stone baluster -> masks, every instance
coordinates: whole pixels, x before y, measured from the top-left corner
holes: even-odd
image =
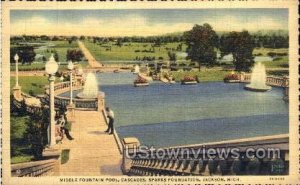
[[[221,175],[226,175],[228,172],[229,171],[228,168],[229,164],[228,166],[228,161],[225,159],[224,158],[220,158],[218,166],[218,172],[219,170]]]
[[[255,175],[259,174],[260,170],[260,166],[261,162],[260,163],[259,159],[254,156],[253,158],[249,159],[249,161],[246,167],[246,171],[247,175]]]
[[[241,171],[242,164],[241,160],[238,158],[234,158],[231,164],[229,172],[230,175],[240,175],[242,170]]]
[[[215,173],[216,173],[218,162],[218,161],[212,158],[211,157],[208,161],[207,168],[208,170],[210,175],[214,174]]]

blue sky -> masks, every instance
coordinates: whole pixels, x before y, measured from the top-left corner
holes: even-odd
[[[15,35],[18,34],[38,34],[61,35],[119,36],[146,35],[156,35],[184,31],[191,29],[194,24],[200,24],[207,23],[211,24],[216,31],[239,31],[245,29],[250,31],[254,31],[263,29],[268,30],[288,29],[288,9],[186,9],[164,10],[154,10],[149,9],[145,10],[11,10],[11,33]]]

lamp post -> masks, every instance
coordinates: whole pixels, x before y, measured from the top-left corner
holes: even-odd
[[[73,84],[72,80],[73,82],[72,78],[73,74],[72,76],[73,72],[73,70],[74,66],[71,60],[70,62],[69,60],[68,64],[68,68],[70,71],[70,105],[73,105],[73,85],[72,82]]]
[[[58,65],[53,56],[52,54],[45,66],[46,73],[49,75],[49,81],[50,85],[49,89],[50,99],[50,121],[48,137],[49,141],[48,142],[50,148],[56,144],[55,135],[55,115],[54,96],[54,84],[55,76],[54,76],[58,69]]]
[[[18,54],[15,54],[14,59],[16,63],[15,69],[16,71],[16,82],[15,87],[18,88],[19,87],[18,78],[18,62],[19,58]]]

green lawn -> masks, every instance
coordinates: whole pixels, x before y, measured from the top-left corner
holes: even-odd
[[[113,62],[124,61],[124,62],[133,61],[137,56],[143,58],[144,56],[149,57],[154,57],[157,59],[162,56],[164,60],[168,60],[169,59],[168,55],[168,51],[167,48],[169,48],[171,52],[172,48],[176,54],[176,50],[177,46],[181,43],[171,43],[163,44],[159,47],[154,47],[154,51],[153,53],[153,48],[150,46],[154,43],[123,43],[122,47],[116,46],[114,42],[110,42],[105,44],[101,44],[101,45],[98,43],[94,44],[93,42],[88,41],[84,41],[85,46],[88,48],[91,53],[97,60],[105,63],[105,61]],[[177,55],[177,59],[180,60],[185,58],[182,56]],[[183,47],[182,51],[185,51],[186,47],[184,44]],[[111,46],[111,50],[109,49]]]
[[[262,62],[265,66],[267,68],[287,68],[289,67],[288,56],[284,56],[279,58],[272,60],[274,61],[268,61]]]
[[[253,52],[253,55],[261,54],[261,56],[269,56],[267,55],[269,52],[282,53],[288,53],[288,50],[290,49],[286,48],[273,49],[271,48],[255,48]]]
[[[48,83],[48,78],[45,76],[19,76],[19,84],[22,88],[22,92],[28,93],[32,92],[37,95],[38,94],[43,94],[44,92],[44,88],[49,82]],[[15,77],[11,76],[10,81],[11,91],[14,86],[15,84]]]
[[[59,69],[62,70],[67,68],[67,63],[66,58],[67,50],[78,49],[79,49],[77,42],[73,42],[70,44],[69,45],[68,41],[49,41],[48,43],[49,45],[53,45],[55,46],[51,46],[42,48],[35,48],[34,50],[37,55],[39,54],[45,56],[47,60],[48,60],[52,53],[51,52],[55,50],[58,54],[58,62],[61,64]],[[22,65],[23,64],[19,64],[19,69],[20,71],[37,70],[44,70],[45,65],[45,61],[44,63],[41,58],[39,59],[30,65],[26,64]],[[81,61],[80,64],[84,67],[88,65],[86,61]],[[11,70],[15,70],[15,65],[11,65]],[[13,47],[17,47],[14,45],[10,46]]]
[[[175,81],[179,81],[184,78],[185,75],[196,76],[198,76],[200,80],[200,82],[211,81],[223,81],[225,75],[229,74],[230,72],[218,69],[215,69],[211,68],[213,69],[208,69],[198,72],[200,71],[192,71],[188,72],[184,71],[179,72],[177,71],[171,72],[171,73],[175,79]]]
[[[45,70],[45,63],[41,62],[37,62],[39,63],[32,63],[31,65],[25,64],[24,65],[20,64],[18,66],[18,70],[20,71],[24,71],[39,70]],[[11,68],[10,66],[11,71],[15,71],[15,65],[13,65],[15,64],[11,65]]]
[[[69,45],[68,41],[50,41],[47,43],[55,45],[52,47],[45,48],[39,49],[35,49],[35,52],[38,54],[44,55],[47,59],[51,56],[51,51],[55,50],[58,54],[59,61],[56,61],[62,63],[67,62],[66,59],[66,55],[68,48],[69,50],[74,49],[79,49],[77,42],[73,42],[70,44]]]

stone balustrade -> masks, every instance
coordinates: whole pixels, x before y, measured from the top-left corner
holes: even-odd
[[[13,177],[30,177],[43,176],[47,176],[58,175],[59,169],[58,171],[60,161],[57,159],[46,159],[48,160],[43,160],[30,162],[14,164],[11,165],[11,173]]]
[[[73,104],[75,105],[75,109],[88,110],[102,110],[104,106],[104,102],[105,94],[102,92],[100,92],[97,98],[93,99],[85,99],[73,98]],[[70,99],[71,98],[67,97],[60,96],[60,94],[70,91],[70,82],[62,82],[60,83],[56,83],[54,87],[55,95],[55,106],[57,107],[66,108],[70,103]],[[73,85],[73,90],[77,90],[82,89],[83,85],[82,81],[74,80]],[[48,85],[46,88],[46,95],[44,101],[47,105],[48,100],[49,102],[49,98]]]
[[[288,87],[289,85],[289,78],[287,77],[279,77],[271,76],[267,76],[266,79],[266,84],[271,86],[284,87]],[[250,83],[251,81],[251,74],[242,73],[240,76],[240,80],[241,82]]]
[[[166,148],[147,152],[143,151],[139,157],[139,151],[133,155],[132,151],[123,151],[134,157],[128,159],[125,154],[123,157],[123,164],[124,172],[128,175],[150,176],[173,175],[177,175],[181,176],[188,175],[257,175],[287,175],[289,167],[289,142],[288,135],[278,135],[274,136],[268,136],[253,138],[235,140],[212,143]],[[264,149],[270,151],[273,149],[279,149],[279,155],[268,155],[265,157],[260,157],[261,154],[254,152],[253,153],[250,158],[246,156],[246,151],[250,148],[258,151]],[[224,157],[217,155],[208,155],[209,148],[221,151],[221,149],[227,151],[234,148],[238,148],[239,158],[229,151],[228,157]],[[171,150],[175,151],[172,156],[162,155],[163,153],[168,154]],[[195,149],[201,149],[205,148],[207,150],[198,150],[198,152],[194,153]],[[124,163],[128,164],[128,160],[130,164],[124,167]],[[176,153],[181,155],[174,156]]]

